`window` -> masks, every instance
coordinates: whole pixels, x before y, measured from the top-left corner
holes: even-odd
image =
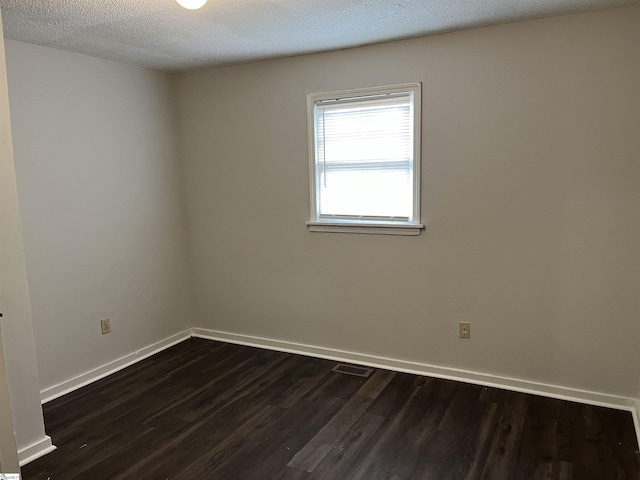
[[[307,224],[311,231],[418,235],[423,226],[420,222],[419,206],[420,178],[420,83],[312,94],[307,96],[309,123],[311,202],[311,219]]]

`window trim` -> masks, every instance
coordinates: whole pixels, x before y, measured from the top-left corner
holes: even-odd
[[[341,90],[307,94],[308,153],[309,157],[310,211],[310,220],[305,223],[311,232],[354,233],[396,235],[419,235],[424,226],[421,222],[420,209],[421,177],[420,173],[421,157],[421,82],[416,82],[383,86]],[[345,98],[353,98],[400,94],[413,93],[413,113],[414,117],[413,126],[413,187],[414,191],[413,200],[413,220],[406,221],[392,220],[377,220],[373,221],[366,219],[359,220],[347,219],[320,219],[318,210],[316,186],[316,140],[315,107],[318,102],[323,102]]]

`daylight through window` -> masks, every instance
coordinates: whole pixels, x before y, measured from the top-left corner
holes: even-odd
[[[389,87],[308,95],[309,105],[312,207],[310,226],[312,230],[343,231],[341,227],[359,227],[361,233],[385,233],[418,234],[421,227],[419,215],[419,146],[420,84],[411,84]]]

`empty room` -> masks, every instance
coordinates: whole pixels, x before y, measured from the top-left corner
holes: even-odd
[[[0,478],[35,480],[274,480],[538,480],[640,480],[640,2],[633,0],[350,0],[100,0],[0,0],[0,385]]]

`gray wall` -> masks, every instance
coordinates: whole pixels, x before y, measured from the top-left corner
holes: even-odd
[[[177,154],[177,137],[170,75],[72,53],[7,40],[6,48],[15,155],[41,388],[52,386],[188,328],[191,320],[183,208],[181,201],[181,175]],[[108,316],[111,320],[112,334],[101,336],[99,320]]]
[[[640,7],[634,7],[525,22],[335,52],[187,73],[177,77],[190,242],[195,326],[322,346],[622,395],[637,396],[638,366],[636,360],[640,290],[640,115]],[[417,238],[309,233],[307,229],[309,195],[305,95],[310,92],[407,82],[423,82],[422,212],[427,231]],[[457,321],[472,321],[472,340],[457,339]]]

